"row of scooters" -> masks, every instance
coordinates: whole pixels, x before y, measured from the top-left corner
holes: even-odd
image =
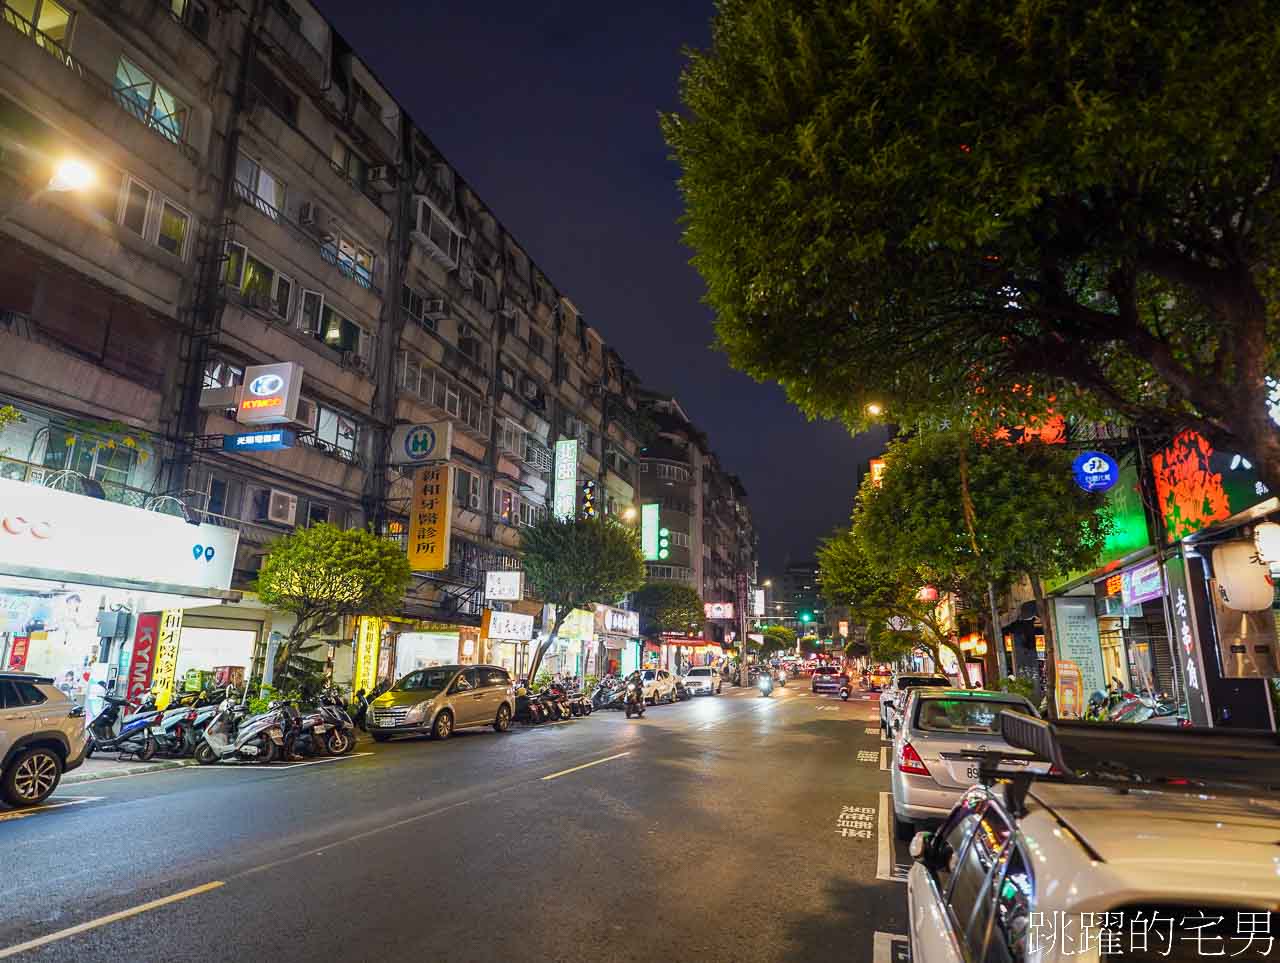
[[[537,692],[532,691],[526,679],[520,679],[516,687],[516,697],[515,720],[532,725],[548,722],[559,721],[590,715],[594,708],[593,701],[583,694],[580,680],[565,680],[557,678]]]
[[[348,755],[356,747],[356,727],[336,688],[326,689],[311,707],[301,708],[286,699],[270,703],[265,712],[252,713],[234,686],[183,694],[161,710],[153,693],[136,706],[108,689],[103,710],[89,723],[89,756],[96,752],[114,752],[148,762],[159,754],[171,758],[193,757],[201,765],[233,760],[269,763],[283,757]]]

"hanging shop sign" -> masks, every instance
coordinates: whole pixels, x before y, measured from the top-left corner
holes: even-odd
[[[765,590],[761,588],[753,589],[753,596],[752,615],[756,617],[761,617],[765,615],[766,604],[765,595]]]
[[[1127,607],[1139,605],[1144,602],[1164,596],[1164,586],[1162,570],[1159,560],[1154,559],[1123,571],[1119,575],[1120,584],[1119,591],[1123,605]]]
[[[1175,636],[1174,642],[1175,656],[1179,661],[1191,720],[1194,725],[1206,726],[1211,724],[1208,700],[1203,681],[1204,675],[1201,654],[1195,638],[1193,603],[1189,595],[1187,564],[1184,557],[1178,556],[1166,559],[1165,570],[1171,601],[1171,615]]]
[[[517,570],[498,570],[485,572],[485,594],[487,599],[495,601],[517,601],[523,599],[524,577],[524,572]]]
[[[156,694],[156,708],[165,709],[172,698],[175,684],[183,614],[181,609],[166,610],[160,614],[153,678],[152,691]]]
[[[578,441],[574,439],[560,439],[555,446],[553,497],[553,512],[556,518],[568,521],[574,517],[576,509],[576,489],[579,455]]]
[[[449,565],[452,512],[450,467],[446,464],[419,468],[414,478],[409,527],[408,556],[411,570],[419,572],[442,571]]]
[[[511,612],[501,612],[486,608],[483,613],[481,631],[484,638],[512,641],[529,641],[533,638],[534,616]]]
[[[223,436],[223,450],[230,452],[254,452],[283,450],[293,447],[296,440],[294,432],[284,429],[273,429],[264,431]]]
[[[7,668],[13,671],[21,671],[25,668],[30,641],[30,637],[26,635],[16,635],[12,637]]]
[[[1072,464],[1073,478],[1078,486],[1088,492],[1106,492],[1117,484],[1120,476],[1119,466],[1115,459],[1105,453],[1094,451],[1085,451],[1076,457]]]
[[[363,690],[368,694],[377,684],[382,631],[382,619],[369,616],[361,616],[357,621],[355,643],[356,647],[352,688],[353,692]]]
[[[709,602],[704,604],[704,612],[705,618],[719,620],[732,620],[734,617],[734,604],[731,602]]]
[[[126,684],[126,696],[132,701],[141,700],[150,690],[155,664],[161,624],[161,617],[159,613],[143,613],[138,615]]]
[[[1178,435],[1168,447],[1152,456],[1152,468],[1158,503],[1163,520],[1167,541],[1174,542],[1250,508],[1270,495],[1270,491],[1257,475],[1250,460],[1241,454],[1217,450],[1206,438],[1189,429]]]
[[[450,460],[452,446],[452,421],[434,423],[403,425],[393,429],[390,445],[390,462],[394,465],[421,465],[433,462]]]
[[[655,561],[659,559],[660,506],[656,503],[649,503],[641,505],[641,545],[643,557],[647,561]]]
[[[296,415],[303,375],[303,367],[293,361],[266,365],[246,367],[236,418],[238,423],[246,425],[260,425],[283,424],[293,421]]]
[[[603,605],[596,605],[595,609],[596,617],[596,631],[602,634],[622,635],[629,637],[638,637],[640,633],[639,622],[639,613]]]
[[[193,525],[176,516],[158,513],[55,489],[0,478],[0,570],[21,575],[24,568],[195,588],[226,590],[230,587],[239,535],[236,530],[208,524]]]

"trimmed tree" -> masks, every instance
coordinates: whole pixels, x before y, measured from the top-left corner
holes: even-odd
[[[326,523],[298,529],[272,543],[253,588],[266,605],[295,615],[295,625],[285,637],[275,657],[273,684],[282,689],[285,681],[297,682],[316,675],[318,661],[305,654],[319,645],[307,645],[311,635],[324,625],[340,617],[399,610],[410,581],[410,567],[404,551],[394,543],[362,530],[345,530]]]
[[[687,584],[675,582],[648,582],[634,594],[633,601],[636,609],[640,614],[643,625],[652,633],[673,632],[686,633],[704,623],[704,608],[702,599],[697,590]]]
[[[711,51],[693,56],[682,78],[683,114],[664,118],[665,133],[683,169],[687,241],[706,284],[720,343],[735,366],[759,379],[777,381],[809,416],[837,416],[860,428],[872,402],[898,425],[931,424],[957,414],[1018,426],[1048,409],[1118,417],[1168,433],[1194,427],[1219,447],[1250,453],[1270,490],[1280,492],[1280,435],[1268,414],[1279,371],[1280,143],[1280,45],[1266,28],[1274,11],[1262,0],[1210,5],[1200,0],[1135,0],[1121,4],[1002,1],[960,4],[921,0],[737,0],[719,4]]]
[[[561,519],[548,515],[522,531],[521,551],[526,578],[542,600],[555,606],[556,616],[551,631],[535,651],[527,674],[534,679],[544,654],[555,641],[563,624],[573,609],[592,603],[612,604],[644,584],[645,569],[637,530],[608,517]]]
[[[761,647],[761,655],[764,657],[774,652],[783,652],[793,650],[796,644],[796,633],[787,626],[779,625],[769,625],[762,630],[764,641]]]

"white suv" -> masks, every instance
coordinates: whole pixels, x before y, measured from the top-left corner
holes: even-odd
[[[1164,790],[1152,790],[1144,779],[1117,778],[1115,765],[1082,783],[1035,781],[1023,799],[1016,786],[976,786],[967,791],[936,834],[918,833],[910,845],[915,861],[908,876],[909,936],[913,963],[958,963],[981,960],[996,963],[1094,963],[1099,960],[1198,960],[1206,958],[1269,959],[1273,943],[1280,944],[1280,900],[1276,848],[1280,835],[1280,798],[1266,790],[1276,772],[1265,751],[1254,754],[1256,797],[1224,784],[1217,792],[1197,773],[1183,789],[1167,765]],[[1207,765],[1187,746],[1185,771]]]
[[[683,683],[686,689],[691,695],[706,694],[718,694],[721,690],[723,682],[718,670],[710,666],[691,667],[683,677]]]
[[[60,691],[54,687],[52,679],[27,673],[0,672],[0,799],[13,806],[34,806],[46,799],[56,788],[64,772],[78,767],[83,761],[88,740],[82,712]]]

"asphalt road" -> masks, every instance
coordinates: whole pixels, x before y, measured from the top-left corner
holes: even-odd
[[[450,960],[905,960],[884,934],[905,933],[904,851],[892,843],[875,702],[812,695],[802,679],[766,698],[741,690],[649,710],[641,721],[610,712],[551,726],[459,733],[445,743],[417,740],[363,745],[354,757],[294,765],[185,768],[64,786],[42,810],[21,815],[0,810],[0,959],[43,960]]]

